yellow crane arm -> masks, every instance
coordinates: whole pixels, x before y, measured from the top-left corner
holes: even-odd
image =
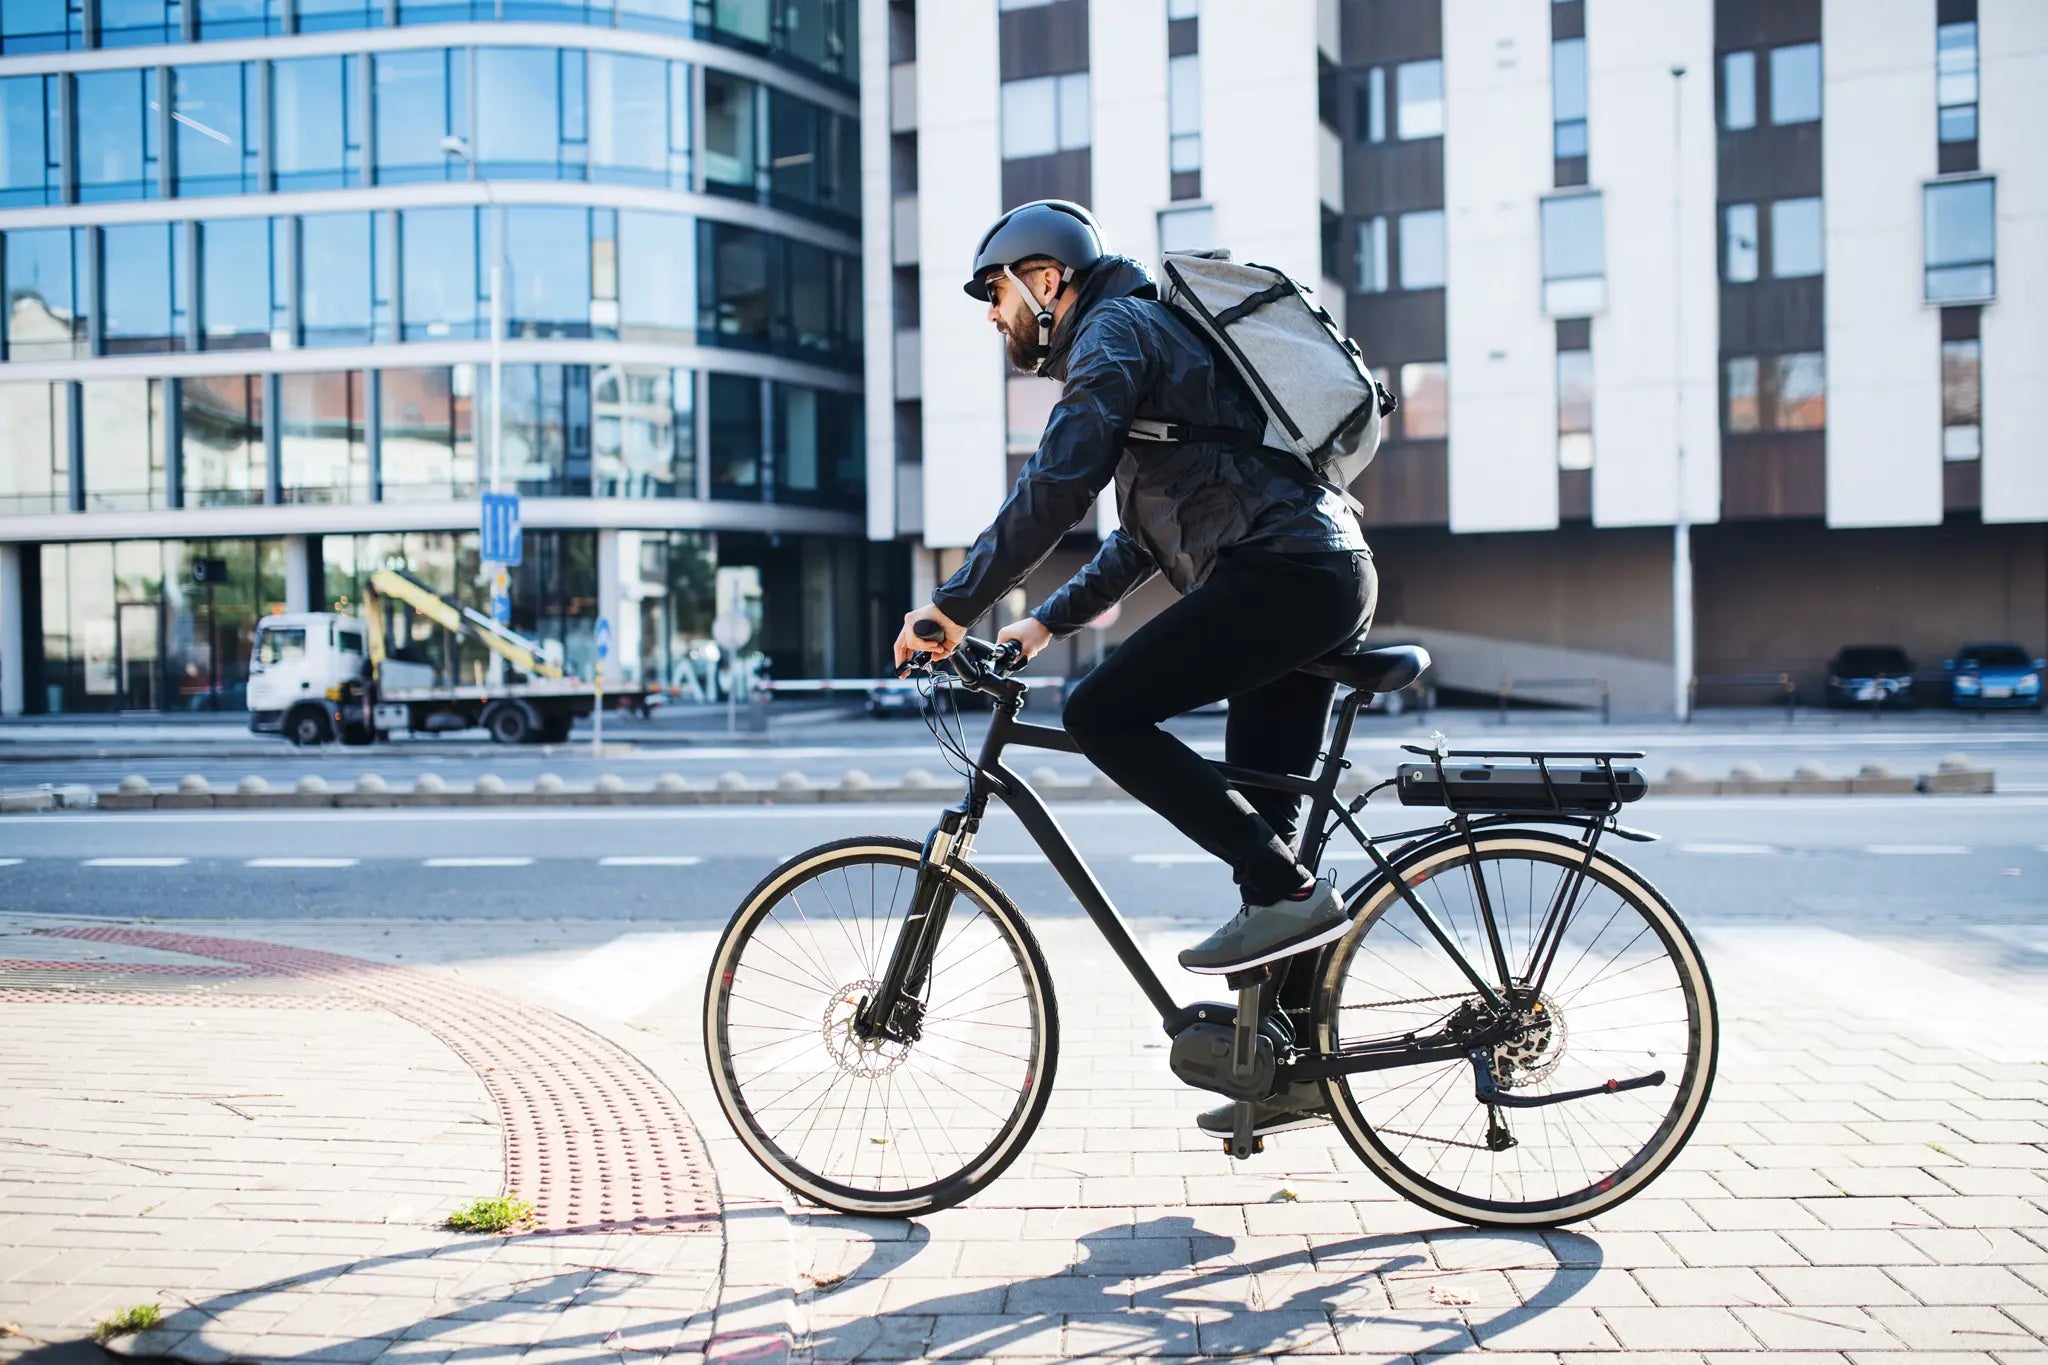
[[[528,677],[563,678],[562,668],[542,657],[539,644],[513,631],[488,616],[436,592],[403,571],[385,568],[375,571],[369,580],[373,592],[401,601],[421,615],[455,634],[473,638]],[[371,620],[376,623],[382,614],[371,603]],[[375,635],[381,638],[381,631],[373,624]]]

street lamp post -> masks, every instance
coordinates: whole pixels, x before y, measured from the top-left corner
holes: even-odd
[[[440,146],[445,156],[460,157],[467,165],[470,179],[481,186],[489,208],[489,353],[491,417],[486,479],[488,490],[493,493],[500,492],[503,396],[502,389],[503,291],[505,235],[502,219],[502,206],[498,204],[490,181],[482,173],[467,140],[459,136],[443,137]]]
[[[1672,601],[1675,715],[1681,722],[1691,720],[1691,684],[1695,665],[1693,579],[1685,457],[1683,343],[1682,155],[1683,79],[1687,69],[1682,63],[1669,67],[1673,83],[1672,231],[1673,259],[1673,304],[1675,506],[1672,575]]]

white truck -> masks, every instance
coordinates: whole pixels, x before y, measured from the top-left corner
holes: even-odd
[[[651,697],[642,687],[598,690],[596,683],[563,676],[559,645],[531,640],[397,570],[385,569],[372,574],[362,618],[332,613],[278,614],[258,620],[247,692],[252,732],[279,733],[296,745],[368,744],[397,732],[434,733],[482,727],[499,743],[563,742],[578,717],[590,715],[597,705],[645,712]],[[385,640],[386,610],[409,613],[486,647],[523,680],[464,684],[427,663],[392,657]]]

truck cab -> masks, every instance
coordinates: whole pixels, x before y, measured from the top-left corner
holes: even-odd
[[[367,630],[361,619],[332,613],[299,613],[267,616],[257,622],[247,690],[251,731],[283,734],[298,745],[322,744],[334,738],[329,692],[345,683],[362,681],[367,672]]]

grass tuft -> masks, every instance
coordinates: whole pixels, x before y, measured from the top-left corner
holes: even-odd
[[[161,1307],[155,1303],[145,1303],[133,1306],[97,1324],[93,1332],[93,1339],[100,1342],[154,1328],[161,1324]]]
[[[535,1210],[531,1202],[506,1196],[479,1199],[449,1215],[445,1225],[455,1231],[478,1233],[495,1233],[507,1231],[535,1221]]]

